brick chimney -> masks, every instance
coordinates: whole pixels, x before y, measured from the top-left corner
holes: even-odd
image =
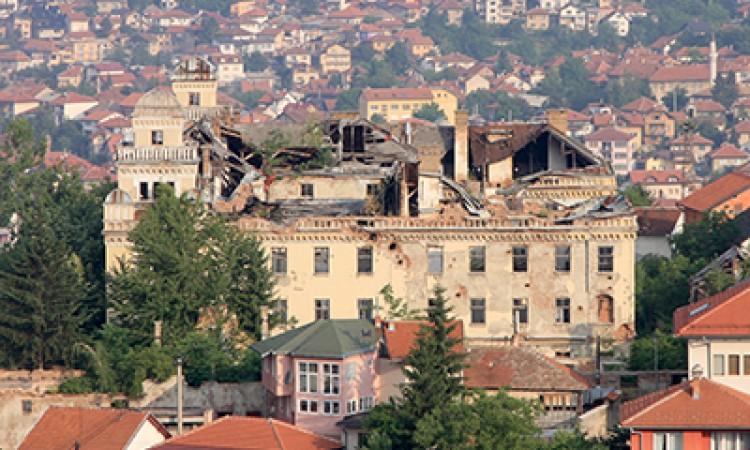
[[[547,123],[561,133],[567,135],[569,131],[568,121],[567,116],[567,110],[563,109],[550,109],[546,111]]]
[[[700,384],[700,380],[699,378],[695,378],[690,381],[690,385],[691,395],[693,400],[699,400],[701,395]]]
[[[468,123],[468,111],[457,110],[455,114],[454,143],[454,172],[453,177],[456,182],[466,182],[468,179],[468,131],[467,127]]]

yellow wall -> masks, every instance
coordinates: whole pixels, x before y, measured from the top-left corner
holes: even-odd
[[[184,107],[189,107],[189,96],[191,92],[196,92],[200,94],[200,107],[213,107],[217,106],[216,92],[217,90],[217,81],[208,80],[206,81],[174,81],[172,84],[172,89],[180,104]]]
[[[434,102],[440,107],[446,116],[448,122],[455,125],[455,114],[458,104],[457,97],[449,91],[444,89],[432,89],[433,98],[431,100],[425,99],[407,99],[409,98],[369,101],[365,100],[363,95],[360,99],[360,115],[369,119],[376,114],[383,116],[388,121],[394,121],[401,120],[413,117],[413,113],[421,108]]]
[[[183,126],[184,120],[180,118],[173,118],[133,117],[134,143],[135,147],[155,147],[152,143],[152,130],[163,130],[163,146],[168,147],[174,147],[183,145]]]

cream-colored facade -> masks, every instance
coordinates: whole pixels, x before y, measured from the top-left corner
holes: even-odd
[[[455,112],[458,106],[458,100],[455,94],[445,88],[386,88],[382,89],[365,89],[359,99],[360,116],[370,119],[377,114],[389,121],[396,121],[411,118],[413,114],[424,106],[434,103],[443,111],[449,123],[455,124]]]
[[[320,62],[321,72],[324,74],[346,72],[351,69],[351,52],[347,49],[339,45],[331,45],[320,57]]]
[[[185,137],[191,107],[179,100],[188,75],[176,76],[173,90],[155,90],[143,96],[134,110],[132,144],[117,148],[118,188],[107,197],[104,207],[104,231],[107,269],[111,270],[132,254],[127,235],[152,200],[157,183],[173,184],[177,194],[191,193],[218,213],[235,213],[237,227],[260,238],[277,281],[275,296],[285,301],[286,315],[301,325],[322,317],[356,318],[388,313],[380,292],[387,284],[414,309],[426,308],[436,286],[443,287],[471,345],[504,344],[514,340],[538,347],[549,356],[591,361],[596,336],[622,343],[634,335],[635,242],[637,227],[634,215],[627,209],[609,209],[585,201],[616,195],[616,183],[608,165],[552,129],[538,124],[505,124],[529,139],[513,141],[511,153],[496,140],[482,144],[492,125],[474,132],[466,126],[465,111],[446,146],[452,147],[454,168],[435,166],[436,173],[420,173],[417,149],[365,120],[344,119],[328,127],[323,142],[332,149],[332,166],[306,170],[279,166],[272,182],[257,176],[234,185],[222,178],[222,153],[212,153],[218,147],[231,152],[222,138],[207,146]],[[470,159],[481,172],[493,165],[503,169],[504,185],[524,180],[510,197],[485,179],[485,200],[480,201],[453,179],[465,181]],[[280,129],[296,140],[305,132],[295,124],[272,124],[267,130],[256,124],[237,134],[247,146],[263,141],[270,129]],[[248,207],[253,197],[291,214],[280,222]],[[578,206],[560,210],[565,203]],[[508,129],[497,133],[508,137]]]
[[[707,339],[689,339],[688,344],[688,368],[700,367],[704,377],[741,391],[750,395],[750,341],[740,337],[729,336],[725,338],[711,337]]]

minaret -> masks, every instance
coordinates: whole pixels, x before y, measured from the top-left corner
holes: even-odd
[[[710,43],[709,60],[710,79],[710,83],[712,87],[715,85],[717,75],[718,57],[718,52],[717,52],[715,35],[713,35]]]

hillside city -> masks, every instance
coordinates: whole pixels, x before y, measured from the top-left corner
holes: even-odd
[[[0,450],[394,449],[750,450],[750,0],[0,0]]]

